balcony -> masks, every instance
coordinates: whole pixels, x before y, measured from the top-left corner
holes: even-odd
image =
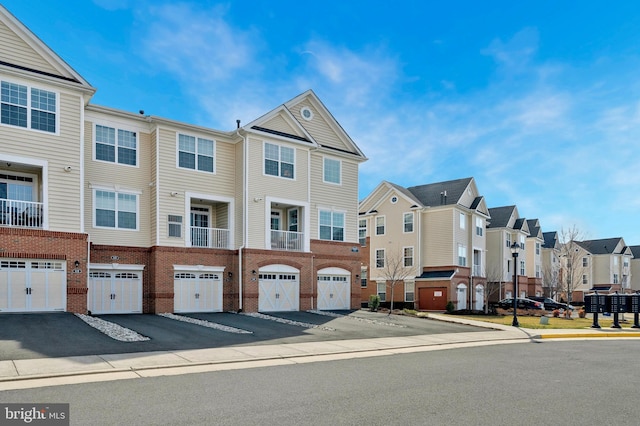
[[[473,276],[479,277],[483,276],[482,271],[481,265],[475,265],[474,263],[472,272]]]
[[[230,249],[230,231],[226,229],[210,228],[191,226],[191,246],[194,247],[209,248],[226,249]]]
[[[271,249],[277,250],[294,251],[303,251],[303,233],[301,232],[286,231],[276,230],[271,230]]]
[[[43,203],[17,200],[0,199],[0,226],[15,227],[38,229],[43,229]]]

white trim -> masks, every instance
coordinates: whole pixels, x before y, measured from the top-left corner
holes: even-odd
[[[294,146],[287,146],[284,144],[271,142],[263,139],[262,144],[262,162],[261,166],[262,170],[262,175],[266,177],[276,178],[283,179],[287,181],[297,181],[297,169],[296,164],[297,148]],[[276,175],[267,174],[265,169],[266,167],[265,163],[266,159],[266,144],[274,145],[278,147],[278,174]],[[281,152],[282,147],[294,150],[293,151],[293,176],[289,177],[281,176],[281,167],[282,161],[281,156]]]
[[[4,161],[14,163],[18,163],[42,168],[42,180],[41,184],[42,190],[43,215],[42,230],[49,230],[49,211],[48,206],[49,206],[48,183],[49,179],[48,166],[48,160],[43,160],[11,155],[10,154],[0,153],[0,161]]]
[[[295,207],[302,208],[303,215],[298,215],[299,222],[298,224],[299,230],[302,229],[303,239],[303,252],[310,252],[310,203],[303,201],[267,196],[265,199],[264,207],[265,223],[265,247],[271,247],[271,233],[270,224],[272,207],[270,206],[274,203],[288,205]],[[299,223],[302,217],[303,222]]]
[[[175,149],[175,165],[177,169],[181,170],[192,171],[202,173],[209,175],[215,175],[217,169],[216,165],[217,159],[217,143],[216,139],[202,136],[195,134],[191,134],[184,132],[176,131],[176,135],[175,140],[176,140]],[[180,151],[179,146],[179,140],[180,135],[191,137],[195,138],[195,148],[196,150],[194,155],[196,156],[195,168],[183,167],[179,165],[179,155]],[[211,141],[213,144],[213,152],[212,156],[213,162],[213,171],[200,170],[198,167],[198,158],[199,154],[198,149],[198,140],[200,139]]]
[[[131,232],[136,232],[140,231],[140,218],[141,214],[140,209],[140,199],[141,191],[131,191],[121,188],[117,185],[113,188],[90,185],[92,192],[92,227],[96,229],[104,229]],[[123,228],[116,226],[112,227],[104,226],[98,226],[96,223],[96,191],[114,192],[116,195],[115,199],[117,205],[117,195],[122,194],[135,195],[136,199],[136,225],[135,229],[127,228]],[[116,217],[120,209],[115,209]]]
[[[4,81],[4,82],[27,87],[27,105],[23,106],[27,111],[27,123],[26,127],[18,126],[4,123],[0,123],[0,127],[5,127],[24,130],[49,135],[60,136],[60,100],[61,94],[59,90],[55,90],[52,88],[41,88],[43,86],[33,85],[33,81],[20,79],[21,78],[13,79],[12,78],[6,79],[4,75],[0,77],[0,82]],[[55,132],[46,131],[31,128],[33,120],[32,111],[34,108],[31,101],[33,89],[54,93],[55,95]],[[49,113],[49,111],[44,111]]]
[[[127,128],[127,126],[120,125],[116,126],[111,124],[105,124],[107,120],[99,120],[92,123],[92,161],[108,164],[136,168],[140,168],[140,131],[132,128],[134,127]],[[96,128],[98,126],[114,129],[115,135],[115,143],[114,147],[115,151],[114,161],[109,161],[96,158],[97,133]],[[122,163],[118,161],[118,150],[119,146],[118,141],[118,131],[121,130],[135,134],[136,149],[135,147],[136,162],[134,165]],[[127,149],[132,149],[127,147],[123,147]]]
[[[318,206],[317,211],[317,236],[318,240],[326,241],[347,242],[347,228],[348,230],[347,217],[348,211],[344,209],[341,209],[333,207],[328,207]],[[333,222],[333,213],[341,213],[343,216],[343,227],[342,225],[343,233],[343,240],[335,240],[332,238],[328,240],[320,238],[321,233],[320,229],[322,225],[320,219],[320,215],[322,211],[331,213],[331,229],[333,230],[334,227]]]
[[[180,272],[191,272],[195,271],[202,272],[210,272],[223,273],[226,267],[215,266],[197,265],[177,265],[173,264],[174,272],[182,271]]]
[[[312,110],[307,106],[304,106],[300,108],[300,116],[306,121],[310,121],[314,118],[314,114]],[[309,113],[309,117],[305,116],[305,111],[308,111]]]
[[[343,176],[342,169],[342,160],[340,159],[331,158],[330,156],[323,155],[322,160],[322,169],[323,183],[324,183],[337,186],[342,186],[342,174]],[[339,172],[338,178],[338,182],[334,182],[326,180],[326,161],[329,160],[338,162]]]
[[[326,267],[328,268],[324,268],[317,271],[317,275],[343,275],[341,276],[347,275],[351,276],[351,272],[342,268],[336,267]]]
[[[189,231],[190,227],[191,207],[192,206],[191,199],[195,198],[213,202],[227,203],[229,206],[228,217],[229,243],[235,248],[234,229],[235,231],[235,199],[231,197],[222,196],[192,192],[185,192],[184,203],[185,201],[184,212],[184,220],[185,232],[184,239],[186,247],[191,247],[191,232]]]
[[[84,159],[85,149],[85,119],[84,98],[84,94],[81,94],[80,101],[80,144],[79,167],[80,178],[79,181],[80,185],[79,189],[80,195],[80,232],[86,232],[85,226],[85,163]]]
[[[132,264],[126,264],[112,263],[108,264],[96,263],[91,263],[87,266],[90,270],[94,269],[107,270],[130,270],[141,271],[145,269],[145,265]]]
[[[266,265],[259,268],[258,273],[286,273],[299,274],[300,270],[291,266],[282,264],[269,264],[271,265]]]

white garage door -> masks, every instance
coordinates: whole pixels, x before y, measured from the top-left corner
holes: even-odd
[[[223,285],[220,273],[200,272],[193,271],[191,272],[176,272],[174,275],[174,312],[223,312]]]
[[[92,314],[142,313],[142,273],[139,271],[91,270],[89,274],[88,307]]]
[[[350,309],[350,272],[339,268],[328,268],[318,271],[317,291],[318,295],[317,305],[319,310],[343,310]]]
[[[259,301],[258,311],[263,312],[290,311],[299,311],[299,270],[285,265],[270,265],[260,269],[259,280]]]
[[[62,311],[66,310],[66,262],[45,260],[0,259],[0,312],[25,312]]]

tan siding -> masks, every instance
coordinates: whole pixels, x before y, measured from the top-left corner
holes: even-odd
[[[0,22],[0,60],[8,63],[59,75],[61,74],[45,60],[43,59],[41,55],[19,37],[3,23]]]
[[[157,164],[157,145],[156,141],[157,131],[155,128],[151,133],[149,137],[150,142],[149,146],[150,172],[150,182],[154,183],[150,187],[149,225],[150,231],[150,245],[158,245],[157,235],[158,217],[157,204],[156,202],[158,195],[156,180]]]
[[[266,205],[267,197],[272,197],[290,200],[294,202],[306,203],[308,199],[308,151],[296,145],[273,141],[268,142],[295,148],[295,179],[287,179],[263,174],[263,139],[249,138],[249,189],[248,200],[263,199],[257,202],[249,202],[248,207],[249,235],[249,248],[265,248],[265,236],[267,220],[265,216],[267,209]]]
[[[352,242],[358,242],[357,222],[358,176],[358,164],[353,162],[342,160],[342,167],[341,184],[339,185],[323,182],[323,160],[324,156],[316,153],[312,153],[311,160],[311,198],[314,204],[319,207],[330,208],[341,210],[346,212],[345,223],[345,241]],[[312,208],[311,213],[311,239],[318,239],[318,208]]]
[[[150,184],[153,180],[151,173],[150,151],[151,147],[151,135],[147,133],[137,132],[138,151],[138,167],[129,166],[93,160],[94,145],[94,123],[87,121],[85,125],[85,161],[87,165],[85,169],[88,188],[85,194],[85,223],[92,243],[108,245],[115,244],[127,246],[146,247],[150,246],[152,238],[151,232],[150,211],[152,201]],[[133,191],[137,193],[139,207],[138,216],[139,227],[137,231],[99,228],[94,227],[94,192],[96,188],[103,187],[107,189],[118,188],[123,192]]]
[[[236,169],[235,198],[235,247],[241,247],[243,242],[244,236],[243,216],[244,214],[244,200],[245,200],[243,175],[242,171],[244,170],[244,158],[243,154],[244,150],[244,144],[238,143],[235,147],[235,153],[236,157],[235,161]]]
[[[296,118],[307,131],[319,144],[343,150],[352,151],[351,147],[344,144],[337,136],[335,132],[327,123],[320,114],[317,109],[307,102],[303,102],[292,107],[291,111]],[[307,107],[312,111],[314,115],[312,120],[308,121],[302,118],[300,111],[302,107]]]
[[[458,263],[454,261],[454,254],[457,258],[457,245],[455,254],[452,240],[454,233],[453,227],[455,222],[452,209],[429,211],[424,214],[423,219],[424,228],[423,233],[424,240],[423,245],[425,249],[422,254],[424,266],[432,266],[453,265]]]
[[[57,231],[80,232],[80,122],[81,98],[77,95],[58,92],[60,107],[58,113],[60,126],[58,135],[10,126],[0,126],[2,149],[2,153],[47,162],[48,167],[49,223],[49,229]],[[72,167],[70,172],[63,171],[66,166]],[[38,201],[43,201],[41,191],[38,195]],[[42,175],[42,170],[36,174]]]
[[[160,137],[159,182],[157,186],[160,207],[158,214],[158,219],[161,245],[178,246],[184,246],[184,239],[168,238],[168,215],[178,215],[183,216],[184,231],[183,236],[188,232],[190,219],[185,210],[185,204],[189,204],[189,200],[185,200],[185,192],[202,194],[213,198],[218,197],[233,198],[235,194],[235,147],[227,141],[218,140],[211,135],[194,133],[177,129],[160,128]],[[215,173],[210,173],[180,168],[177,167],[177,137],[178,133],[215,140],[214,167]],[[171,196],[175,192],[179,193],[175,196]],[[196,201],[195,204],[203,204]]]
[[[303,137],[304,135],[299,128],[293,128],[280,114],[261,125],[261,127],[289,134],[291,134]]]

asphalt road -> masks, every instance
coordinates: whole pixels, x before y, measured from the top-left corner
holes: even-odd
[[[631,355],[640,351],[640,341],[599,340],[511,344],[415,353],[411,354],[187,375],[0,392],[2,402],[38,403],[69,402],[72,425],[346,425],[385,425],[396,424],[419,425],[595,425],[599,424],[638,425],[640,406],[636,400],[638,386]]]
[[[151,339],[143,342],[123,342],[115,340],[96,330],[71,313],[13,314],[0,314],[0,360],[9,360],[158,351],[211,348],[232,346],[272,344],[419,335],[481,331],[485,329],[470,326],[405,316],[394,315],[390,317],[385,314],[359,310],[353,312],[343,311],[341,319],[307,312],[283,312],[270,314],[276,317],[319,326],[315,329],[231,313],[190,314],[186,316],[250,331],[252,334],[236,334],[153,315],[105,315],[100,318],[131,329]]]

